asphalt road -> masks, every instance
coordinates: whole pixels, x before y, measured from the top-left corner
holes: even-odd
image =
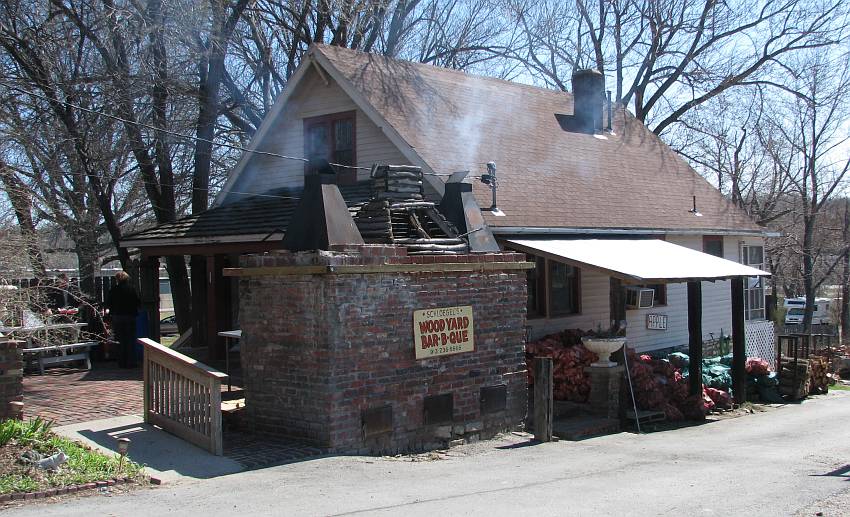
[[[454,449],[442,459],[404,458],[331,457],[199,481],[186,482],[122,494],[81,497],[56,504],[38,504],[3,512],[9,515],[195,515],[429,515],[674,515],[678,516],[719,515],[850,515],[850,392],[839,392],[775,410],[689,428],[643,435],[625,433],[582,441],[530,445],[516,436]]]

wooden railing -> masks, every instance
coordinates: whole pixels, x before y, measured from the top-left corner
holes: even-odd
[[[138,341],[144,345],[144,420],[217,455],[222,455],[221,384],[227,375],[178,352],[172,350],[150,339],[144,338]]]

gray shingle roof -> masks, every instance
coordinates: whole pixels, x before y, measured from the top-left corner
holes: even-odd
[[[212,208],[199,214],[185,217],[173,223],[167,223],[126,235],[122,240],[129,241],[159,240],[166,239],[202,239],[246,235],[267,235],[284,232],[298,203],[301,189],[277,189],[258,195],[251,196],[222,206]],[[370,182],[361,182],[354,185],[341,186],[340,190],[350,209],[356,211],[358,204],[365,202],[369,198]]]
[[[624,109],[614,110],[614,133],[604,137],[563,130],[556,116],[574,114],[571,94],[427,65],[407,62],[325,45],[315,45],[312,50],[325,58],[378,111],[433,170],[442,174],[463,170],[481,172],[489,160],[497,163],[500,186],[497,201],[507,217],[492,217],[485,212],[487,223],[496,227],[643,228],[762,231],[742,210],[733,205],[661,140]],[[480,206],[490,206],[490,190],[482,184],[475,184],[475,194]],[[688,212],[692,207],[694,195],[702,218]]]

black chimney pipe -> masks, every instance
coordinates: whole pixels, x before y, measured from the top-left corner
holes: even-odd
[[[572,82],[574,109],[573,114],[577,130],[591,134],[601,131],[603,127],[603,105],[605,97],[604,88],[604,76],[600,71],[593,69],[583,69],[575,71],[572,77]]]

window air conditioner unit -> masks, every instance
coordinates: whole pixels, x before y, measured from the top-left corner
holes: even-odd
[[[639,309],[652,308],[654,305],[654,289],[636,288],[626,288],[626,307],[630,309]]]

